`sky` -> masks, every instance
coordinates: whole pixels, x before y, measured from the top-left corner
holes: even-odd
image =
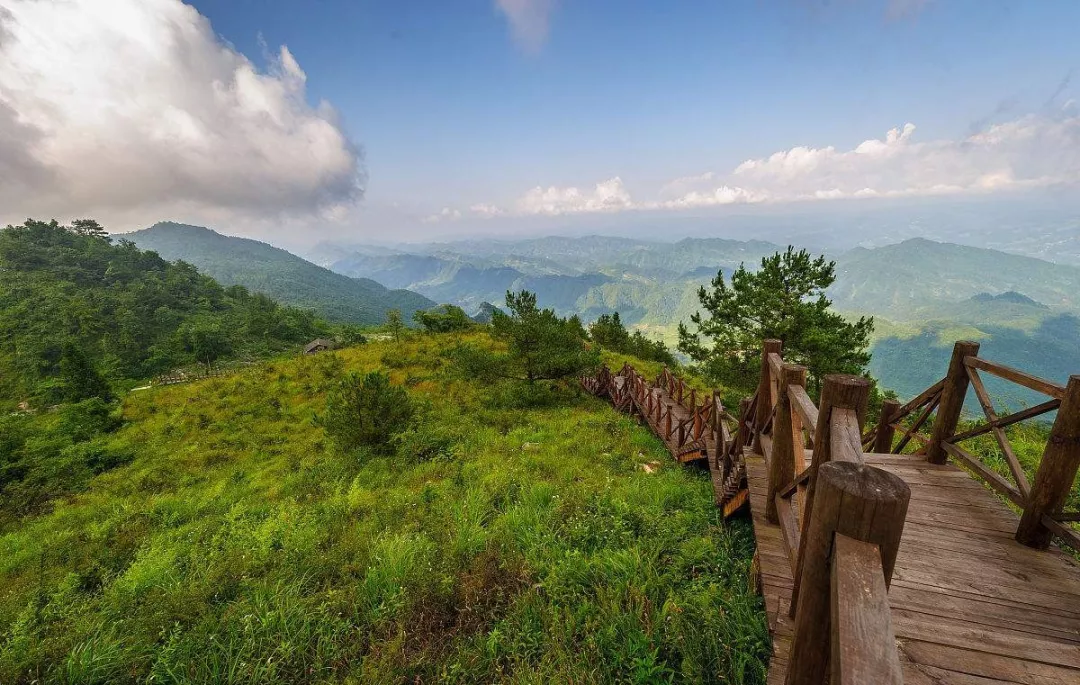
[[[377,242],[478,234],[554,233],[576,217],[602,216],[609,225],[677,213],[786,208],[933,197],[989,198],[1080,186],[1080,50],[1076,42],[1080,5],[1074,0],[757,0],[650,2],[635,0],[416,0],[0,0],[0,221],[91,216],[120,232],[171,219],[292,243],[339,237]]]

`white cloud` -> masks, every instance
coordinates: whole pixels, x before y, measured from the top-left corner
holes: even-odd
[[[657,204],[656,208],[679,209],[765,202],[769,199],[767,193],[750,191],[740,187],[731,187],[724,185],[711,191],[706,192],[692,191],[678,198]]]
[[[472,213],[478,216],[487,217],[499,216],[505,213],[502,209],[494,205],[483,203],[473,204],[469,209]]]
[[[532,53],[538,52],[546,41],[549,32],[550,18],[556,0],[495,0],[495,5],[507,18],[510,24],[516,41],[525,51]]]
[[[460,219],[462,214],[459,210],[445,206],[441,211],[430,215],[421,220],[425,223],[435,223],[443,221],[451,221]]]
[[[654,200],[633,200],[618,177],[599,183],[591,192],[575,187],[534,187],[508,209],[486,204],[471,207],[475,217],[506,215],[555,215],[632,210],[678,210],[740,204],[906,197],[1009,192],[1062,184],[1080,184],[1080,118],[1071,102],[1051,115],[1032,115],[993,125],[973,135],[954,140],[916,141],[916,128],[911,122],[887,131],[882,138],[865,140],[844,151],[834,146],[818,147],[798,146],[763,157],[744,161],[727,174],[711,172],[677,178],[661,186]]]
[[[821,148],[797,147],[762,158],[744,161],[732,172],[739,184],[753,191],[764,192],[774,199],[905,196],[1016,190],[1059,183],[1080,182],[1080,118],[1063,113],[1058,116],[1029,116],[992,126],[981,132],[960,139],[917,142],[914,138],[915,126],[910,123],[887,132],[883,139],[865,140],[850,150],[841,151],[832,146]]]
[[[66,218],[91,214],[108,221],[110,216],[145,221],[176,216],[225,217],[235,214],[300,214],[334,216],[362,195],[362,173],[359,152],[346,136],[329,104],[309,105],[306,100],[306,75],[287,48],[281,47],[265,72],[218,39],[208,21],[193,8],[177,0],[112,0],[105,9],[101,3],[57,0],[0,0],[0,206],[16,215]]]
[[[547,215],[555,215],[598,212],[609,212],[629,209],[633,207],[630,195],[625,189],[620,177],[614,178],[598,183],[592,191],[584,191],[576,187],[559,188],[555,187],[543,188],[538,186],[529,191],[517,201],[515,209],[517,214],[530,215],[542,214]]]

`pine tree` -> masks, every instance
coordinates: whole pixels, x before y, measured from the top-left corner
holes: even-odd
[[[863,374],[869,361],[869,337],[873,330],[873,318],[863,317],[850,321],[832,310],[824,291],[835,281],[835,263],[789,246],[787,250],[762,259],[760,270],[751,272],[742,265],[734,273],[729,284],[721,272],[713,279],[711,290],[701,286],[698,294],[703,310],[690,318],[697,330],[693,333],[681,322],[679,328],[679,349],[703,366],[715,380],[747,385],[758,369],[761,341],[770,338],[782,340],[785,360],[807,366],[813,388],[817,388],[823,375],[837,372]]]

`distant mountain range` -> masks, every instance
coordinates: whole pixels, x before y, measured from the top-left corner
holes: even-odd
[[[872,249],[856,248],[837,256],[837,281],[828,293],[838,311],[874,315],[876,320],[872,374],[903,394],[914,394],[943,374],[952,342],[961,338],[980,339],[991,357],[1061,381],[1067,371],[1080,372],[1080,346],[1070,331],[1080,331],[1080,268],[999,251],[914,238]],[[742,262],[752,268],[782,247],[771,242],[697,238],[665,242],[591,236],[582,238],[555,237],[517,241],[477,240],[417,246],[399,250],[322,246],[320,254],[333,269],[351,275],[369,277],[395,287],[408,287],[431,297],[470,307],[481,301],[501,302],[502,291],[524,287],[537,292],[541,304],[591,320],[602,314],[618,310],[624,321],[674,344],[677,322],[686,321],[699,307],[697,291],[720,271],[728,275]],[[1007,397],[1011,402],[1027,402],[1034,398],[1022,393]],[[1013,392],[990,379],[991,392]]]
[[[554,237],[516,241],[478,240],[411,246],[407,249],[360,246],[321,245],[314,253],[327,269],[261,242],[224,236],[207,229],[176,224],[163,224],[126,236],[145,249],[153,249],[167,259],[184,259],[225,284],[240,284],[289,304],[312,308],[333,320],[380,324],[389,308],[399,308],[406,314],[445,302],[463,307],[470,316],[490,317],[490,303],[501,306],[507,290],[527,289],[537,293],[540,304],[588,320],[618,310],[626,323],[674,345],[676,327],[699,309],[697,291],[720,271],[727,276],[742,263],[754,269],[763,257],[783,248],[772,242],[701,238],[667,242],[593,236],[580,238]],[[857,248],[837,256],[837,281],[828,293],[838,311],[875,316],[876,326],[871,373],[904,395],[913,394],[943,374],[952,342],[961,338],[979,339],[987,356],[1057,380],[1080,370],[1080,268],[992,250],[915,238],[873,249]],[[1009,401],[1027,402],[1033,399],[1021,393]],[[991,382],[992,392],[1006,391]]]
[[[141,248],[154,251],[168,261],[184,260],[225,285],[242,285],[254,292],[261,292],[285,304],[312,309],[331,321],[373,325],[382,323],[389,309],[400,309],[409,321],[414,310],[435,307],[435,302],[422,295],[402,289],[390,289],[371,279],[349,277],[311,263],[286,251],[255,240],[226,236],[206,228],[167,222],[122,236]]]

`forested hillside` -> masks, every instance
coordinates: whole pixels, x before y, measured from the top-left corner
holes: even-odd
[[[388,309],[397,309],[408,315],[418,309],[428,309],[437,303],[421,295],[405,290],[392,290],[370,279],[347,277],[311,263],[286,251],[258,241],[223,235],[206,228],[165,222],[125,236],[141,248],[153,250],[167,260],[184,260],[225,285],[241,285],[254,292],[263,293],[284,304],[311,309],[329,321],[373,325],[384,323]]]
[[[283,306],[264,296],[254,295],[242,287],[224,287],[188,263],[172,263],[125,240],[113,241],[93,222],[78,222],[72,227],[28,220],[24,225],[0,229],[0,396],[8,402],[54,403],[107,394],[102,382],[144,379],[183,364],[210,363],[227,356],[252,355],[293,348],[330,329],[311,312]]]

